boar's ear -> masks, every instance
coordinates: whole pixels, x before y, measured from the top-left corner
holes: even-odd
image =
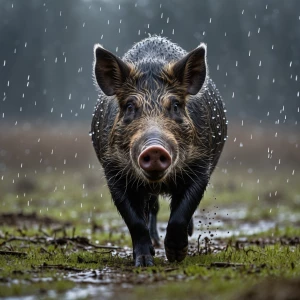
[[[100,88],[107,96],[111,96],[115,94],[117,89],[121,87],[121,86],[129,75],[131,70],[127,64],[117,57],[97,44],[94,48],[94,58],[95,56],[94,67],[95,77]]]
[[[186,87],[186,92],[191,95],[195,95],[199,92],[205,81],[207,72],[206,55],[206,45],[202,43],[201,45],[189,53],[184,57],[173,65],[173,73],[178,81]]]

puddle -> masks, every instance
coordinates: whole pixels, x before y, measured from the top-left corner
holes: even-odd
[[[120,283],[126,281],[127,274],[123,272],[122,272],[118,269],[106,268],[101,269],[103,270],[93,270],[74,273],[71,273],[64,277],[74,282],[81,283],[99,284],[99,283],[108,285],[109,284],[113,284]]]
[[[85,285],[84,287],[79,286],[72,289],[68,291],[64,294],[59,295],[60,299],[65,300],[69,300],[84,299],[88,297],[88,299],[111,299],[113,295],[113,289],[114,289],[113,285],[109,286],[94,285],[90,284],[89,285]]]
[[[30,300],[53,299],[69,300],[84,299],[111,299],[113,296],[115,287],[111,284],[110,286],[102,285],[89,284],[87,285],[79,285],[63,293],[58,293],[53,290],[47,291],[42,297],[41,295],[37,296],[30,296],[10,297],[6,297],[5,300]]]

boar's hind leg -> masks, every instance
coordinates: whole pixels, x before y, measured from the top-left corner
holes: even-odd
[[[179,193],[175,193],[172,195],[171,208],[171,213],[167,228],[167,231],[164,243],[165,245],[166,256],[170,262],[176,261],[180,262],[186,257],[188,248],[188,236],[192,231],[192,216],[196,209],[199,204],[204,192],[207,185],[208,179],[205,178],[200,181],[195,181],[185,190]]]
[[[132,240],[133,248],[133,254],[134,262],[136,267],[147,266],[154,266],[153,257],[155,253],[150,237],[148,228],[145,216],[144,207],[144,201],[145,197],[139,193],[130,191],[129,186],[124,193],[124,185],[120,186],[114,182],[111,186],[109,185],[110,190],[115,204],[117,208],[124,220],[130,232]]]
[[[159,207],[158,196],[151,195],[150,197],[149,204],[150,211],[149,214],[149,230],[151,239],[154,247],[160,247],[160,241],[157,229],[157,214],[159,210]]]

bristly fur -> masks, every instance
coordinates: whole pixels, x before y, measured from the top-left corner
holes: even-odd
[[[133,255],[136,266],[152,266],[154,251],[152,243],[158,246],[159,240],[156,225],[156,217],[158,210],[158,195],[162,194],[170,196],[170,214],[165,241],[166,256],[171,261],[182,261],[187,254],[188,234],[191,235],[193,227],[192,217],[201,199],[222,151],[227,135],[227,124],[223,102],[219,93],[209,76],[206,55],[206,45],[200,43],[199,47],[188,53],[177,45],[162,37],[154,36],[138,42],[120,59],[99,45],[95,45],[94,82],[99,89],[99,99],[96,105],[91,127],[93,145],[99,160],[102,165],[113,200],[130,231],[133,245]],[[156,177],[148,173],[140,162],[139,157],[153,148],[158,149],[156,153],[167,153],[170,164]]]

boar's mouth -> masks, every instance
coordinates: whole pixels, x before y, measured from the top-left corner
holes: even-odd
[[[143,173],[147,179],[151,182],[157,182],[159,181],[165,176],[166,172],[159,172],[155,171],[149,172],[144,172],[143,170]]]

